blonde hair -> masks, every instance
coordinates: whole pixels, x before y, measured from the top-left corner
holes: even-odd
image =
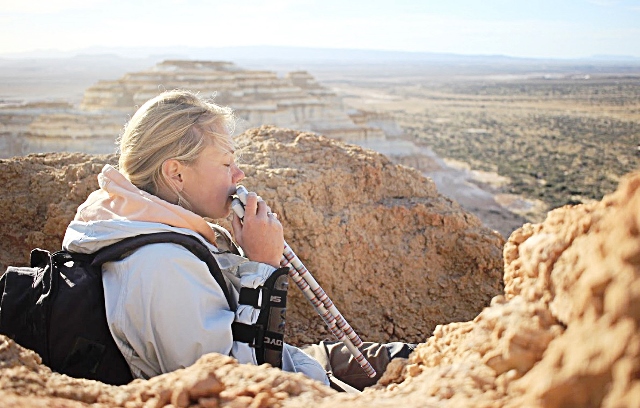
[[[169,159],[174,159],[186,164],[193,163],[207,145],[216,145],[227,151],[234,151],[230,135],[234,132],[235,120],[232,109],[203,100],[192,92],[183,90],[174,90],[164,92],[148,101],[141,106],[126,125],[123,133],[119,139],[119,170],[137,187],[156,196],[162,187],[168,188],[177,195],[179,204],[189,208],[189,203],[172,184],[167,182],[162,173],[162,164]]]

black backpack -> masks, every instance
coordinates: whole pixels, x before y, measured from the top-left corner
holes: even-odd
[[[211,273],[222,289],[230,306],[232,304],[228,289],[217,262],[206,246],[195,237],[173,232],[162,232],[131,237],[104,248],[93,254],[81,254],[59,251],[52,254],[46,250],[34,249],[31,253],[30,267],[9,267],[0,279],[0,333],[9,337],[22,346],[39,353],[43,363],[55,371],[72,377],[94,379],[108,384],[121,385],[132,381],[132,376],[129,367],[114,341],[107,325],[101,268],[103,263],[120,259],[141,246],[154,243],[174,243],[182,245],[207,264]]]

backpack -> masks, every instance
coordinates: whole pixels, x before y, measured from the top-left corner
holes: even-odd
[[[31,252],[30,267],[9,267],[0,278],[0,333],[11,338],[23,347],[33,350],[41,356],[43,363],[55,371],[73,377],[91,379],[114,385],[126,384],[133,379],[128,364],[119,350],[108,328],[102,282],[102,264],[124,258],[132,251],[144,245],[155,243],[174,243],[182,245],[207,264],[212,275],[222,289],[232,310],[232,302],[225,280],[215,259],[207,247],[195,237],[173,232],[162,232],[131,237],[104,248],[93,254],[78,254],[63,250],[53,253],[40,249],[35,249]]]

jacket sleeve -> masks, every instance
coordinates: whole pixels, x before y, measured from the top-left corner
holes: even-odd
[[[123,351],[135,375],[136,367],[146,377],[168,372],[191,365],[203,354],[214,352],[230,355],[233,343],[231,328],[235,315],[229,308],[226,298],[204,263],[180,245],[163,243],[148,245],[141,248],[124,260],[112,263],[111,271],[105,271],[103,279],[108,319],[114,337],[129,346],[128,354]]]

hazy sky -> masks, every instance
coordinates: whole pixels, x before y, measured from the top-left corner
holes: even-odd
[[[147,1],[125,0],[0,0],[0,54],[38,50],[56,50],[69,51],[94,46],[184,46],[203,47],[265,45],[440,52],[463,54],[499,54],[512,56],[573,58],[604,54],[640,57],[640,0],[386,0],[284,0],[262,1],[236,0],[161,0]]]

